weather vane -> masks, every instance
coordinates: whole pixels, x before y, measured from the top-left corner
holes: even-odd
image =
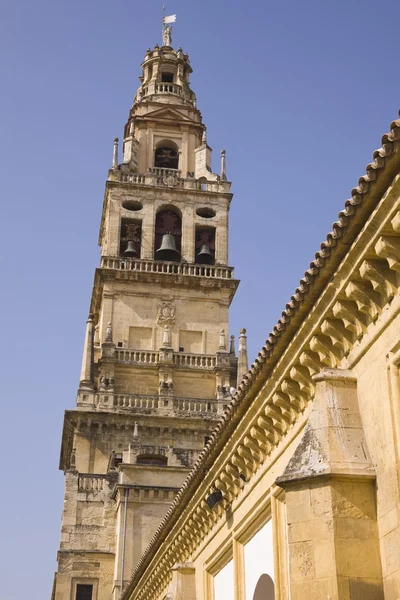
[[[163,23],[162,36],[163,46],[172,46],[172,26],[170,25],[176,21],[176,14],[172,15],[166,16],[166,6],[164,3],[162,9],[163,13],[162,22]]]

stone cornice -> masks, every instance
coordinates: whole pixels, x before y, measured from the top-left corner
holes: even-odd
[[[394,182],[395,192],[388,189],[400,169],[399,143],[400,137],[400,120],[391,124],[391,132],[382,137],[382,147],[374,153],[374,160],[367,168],[367,174],[360,178],[358,187],[352,190],[352,195],[321,247],[254,363],[240,385],[237,393],[178,495],[137,566],[122,598],[141,600],[156,598],[169,582],[172,564],[186,560],[224,512],[224,505],[232,503],[245,485],[243,479],[248,480],[281,442],[283,437],[298,421],[314,395],[313,376],[324,368],[336,368],[398,292],[400,265],[400,213],[397,200],[400,186],[398,177]],[[212,469],[212,480],[225,498],[211,513],[205,503],[205,498],[211,490],[203,481],[206,470]],[[358,248],[355,241],[379,204],[380,209],[380,229],[374,225],[363,239],[363,247]],[[222,456],[222,450],[242,420],[236,440],[228,456]],[[167,543],[161,546],[179,519],[182,526],[174,531]],[[353,259],[345,257],[353,243],[355,247]],[[145,571],[156,556],[157,564],[150,572]],[[263,397],[257,395],[264,386]],[[247,412],[252,403],[252,415]]]

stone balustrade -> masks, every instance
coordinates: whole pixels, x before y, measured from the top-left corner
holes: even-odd
[[[97,393],[95,396],[95,405],[99,408],[105,407],[108,411],[112,407],[116,409],[120,408],[125,409],[133,409],[139,412],[142,410],[147,411],[157,411],[161,408],[173,409],[175,412],[208,413],[221,413],[226,407],[226,403],[215,399],[172,397],[168,397],[166,406],[163,405],[163,400],[157,395],[129,394]]]
[[[155,167],[150,169],[146,174],[138,174],[134,173],[130,174],[119,170],[114,170],[110,171],[109,178],[110,181],[120,181],[124,183],[129,183],[150,186],[157,186],[189,190],[192,190],[216,193],[214,192],[226,193],[230,191],[231,183],[225,180],[207,181],[200,181],[193,178],[181,178],[179,170],[169,169]]]
[[[174,402],[174,408],[179,412],[202,413],[218,413],[218,408],[219,402],[215,400],[191,399],[180,398],[176,398],[173,402]]]
[[[180,178],[181,171],[177,169],[158,167],[152,167],[150,168],[149,169],[149,173],[153,174],[159,177],[166,177],[170,176]]]
[[[174,352],[172,358],[175,367],[182,368],[189,368],[205,370],[212,370],[219,365],[217,365],[217,355],[198,354]],[[158,351],[151,351],[132,349],[126,349],[116,348],[116,357],[118,362],[134,364],[139,364],[143,366],[150,366],[157,367],[160,360],[160,355]]]
[[[95,492],[103,490],[105,486],[105,481],[106,475],[88,474],[79,474],[78,479],[78,492]]]
[[[184,353],[178,352],[180,353],[174,353],[173,357],[173,361],[176,367],[187,367],[191,368],[212,370],[216,367],[217,363],[217,359],[216,355],[194,354]]]
[[[154,366],[158,364],[159,357],[159,353],[156,351],[150,351],[138,350],[124,349],[116,348],[116,357],[118,361],[123,362],[127,362],[137,364]]]
[[[221,279],[234,279],[234,271],[233,267],[213,265],[204,265],[151,260],[131,259],[119,257],[110,257],[102,256],[100,267],[104,269],[109,269],[151,273],[157,273],[169,275],[176,275],[202,277]]]
[[[155,93],[158,94],[165,94],[163,93],[173,94],[181,96],[183,95],[181,86],[171,83],[157,83],[155,86]]]
[[[147,409],[158,409],[159,405],[159,396],[139,395],[113,395],[113,406],[116,407],[128,408]]]

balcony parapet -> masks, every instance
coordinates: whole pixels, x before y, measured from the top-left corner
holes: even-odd
[[[229,366],[222,362],[218,354],[214,355],[208,354],[200,354],[177,352],[172,352],[172,365],[177,368],[190,369],[196,369],[212,371],[219,367],[225,366]],[[125,348],[115,348],[115,355],[117,362],[133,364],[145,366],[158,367],[159,363],[163,362],[159,351],[149,351]]]
[[[159,361],[159,351],[147,351],[131,349],[123,349],[117,348],[115,352],[116,352],[116,358],[118,362],[126,362],[134,364],[148,365],[153,366],[157,366]]]
[[[203,265],[188,263],[179,263],[162,261],[135,259],[131,259],[119,257],[112,257],[102,256],[101,261],[100,268],[132,272],[151,273],[156,273],[170,275],[176,275],[211,278],[216,279],[225,279],[234,280],[234,267],[214,265]]]
[[[179,170],[162,168],[158,167],[154,167],[149,169],[147,173],[143,174],[130,173],[126,173],[118,169],[111,169],[108,176],[109,181],[126,183],[138,185],[165,187],[172,188],[217,193],[230,193],[231,182],[223,180],[209,181],[202,181],[189,177],[185,178],[181,177],[181,173]]]
[[[102,491],[105,487],[107,476],[102,474],[79,474],[78,479],[78,492],[93,492]]]
[[[97,409],[103,409],[110,410],[110,408],[115,409],[131,410],[138,413],[142,411],[146,414],[159,412],[164,408],[166,412],[175,414],[188,413],[202,415],[218,415],[222,413],[227,406],[228,402],[214,399],[171,397],[173,398],[161,398],[157,395],[125,394],[115,394],[97,393],[94,398]],[[93,484],[88,483],[89,486]]]

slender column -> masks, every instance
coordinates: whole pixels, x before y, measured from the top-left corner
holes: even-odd
[[[114,139],[113,150],[113,156],[112,167],[113,169],[117,169],[118,167],[118,145],[119,139],[117,138]]]
[[[93,349],[94,341],[94,314],[89,314],[86,325],[86,329],[81,371],[80,380],[80,389],[93,390],[93,363],[94,355],[93,357],[94,347]]]
[[[226,152],[227,151],[223,150],[221,152],[221,167],[220,178],[222,181],[226,181],[227,178],[226,173]]]
[[[246,329],[241,329],[239,337],[238,362],[237,383],[238,387],[248,370],[248,361],[247,346],[247,342]]]

